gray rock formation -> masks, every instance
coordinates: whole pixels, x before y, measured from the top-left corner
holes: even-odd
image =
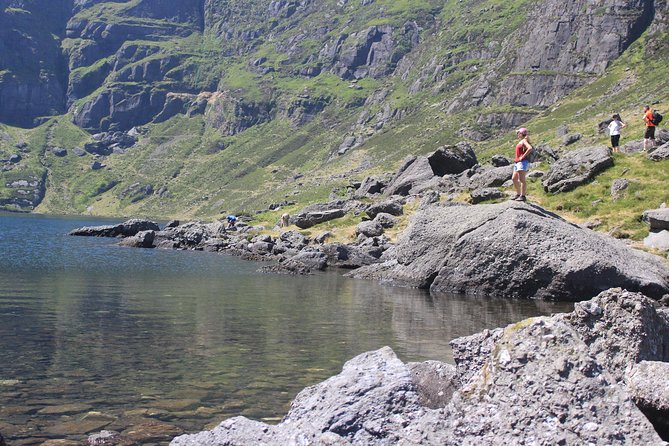
[[[655,232],[650,231],[648,236],[644,238],[643,242],[645,246],[665,252],[669,251],[669,230],[663,230]]]
[[[67,155],[67,150],[63,148],[59,147],[53,147],[52,146],[51,151],[55,156],[62,157]]]
[[[509,159],[502,155],[493,155],[491,159],[491,164],[495,167],[502,167],[511,165],[511,161]]]
[[[642,220],[650,225],[650,230],[653,231],[669,230],[669,208],[661,208],[657,209],[644,211],[642,216]]]
[[[431,409],[437,409],[446,406],[460,386],[460,378],[456,368],[452,365],[433,360],[429,360],[421,363],[409,363],[407,365],[412,374],[412,378],[422,405]]]
[[[137,233],[136,235],[125,238],[118,244],[122,246],[141,248],[152,248],[154,247],[153,243],[155,238],[155,230],[145,230]]]
[[[511,167],[507,166],[500,167],[486,168],[479,167],[473,168],[464,175],[459,177],[460,178],[460,182],[463,186],[473,190],[480,189],[498,187],[502,186],[505,182],[510,180],[513,172]]]
[[[435,152],[428,156],[428,161],[435,175],[442,176],[449,174],[459,174],[477,165],[478,161],[473,149],[470,145],[464,142],[461,142],[453,146],[446,146],[438,148]]]
[[[321,252],[313,251],[303,251],[277,264],[261,268],[259,271],[265,273],[273,273],[299,275],[303,275],[310,274],[315,271],[323,271],[327,266],[327,255]]]
[[[429,156],[413,156],[407,158],[384,190],[384,195],[407,195],[420,193],[421,191],[438,187],[439,177],[446,175],[457,175],[477,167],[477,158],[470,145],[463,141],[453,146],[445,146],[439,148]]]
[[[623,178],[618,178],[613,181],[611,187],[611,195],[616,201],[622,197],[623,193],[629,186],[629,181]]]
[[[613,165],[613,160],[610,151],[607,147],[602,146],[581,149],[567,153],[561,158],[553,163],[550,170],[542,182],[544,189],[548,192],[553,193],[570,191],[594,178],[599,173]]]
[[[10,181],[5,183],[6,189],[9,193],[9,197],[4,198],[0,198],[0,206],[15,206],[22,209],[33,210],[42,200],[46,191],[46,171],[42,172],[40,177],[28,171],[17,175]]]
[[[470,191],[471,203],[476,204],[486,201],[504,198],[505,194],[498,189],[494,188],[481,188]]]
[[[647,155],[647,158],[653,161],[663,161],[669,159],[669,143],[665,143],[654,150]]]
[[[141,231],[159,231],[159,227],[158,224],[152,221],[139,219],[132,219],[116,225],[107,225],[91,227],[84,227],[72,230],[68,235],[81,236],[117,237],[131,237],[136,235]]]
[[[355,191],[354,196],[359,198],[367,196],[381,194],[386,186],[386,182],[378,178],[370,177],[366,177],[362,182],[358,189]]]
[[[635,153],[639,153],[644,151],[643,145],[643,141],[641,140],[637,140],[635,141],[631,141],[626,143],[620,148],[623,153],[631,154]]]
[[[665,445],[651,423],[636,406],[632,395],[637,395],[639,402],[650,399],[653,406],[666,407],[664,396],[645,395],[635,384],[634,376],[647,367],[643,361],[667,361],[669,338],[669,317],[655,310],[651,300],[642,295],[614,289],[603,293],[590,301],[577,304],[573,313],[532,319],[453,341],[456,368],[436,361],[404,365],[388,347],[360,355],[345,364],[340,374],[300,392],[280,424],[269,425],[239,417],[229,419],[210,431],[176,437],[170,446],[276,445],[301,444],[384,446],[391,445],[501,445],[516,444]],[[667,379],[665,373],[655,377],[666,387]],[[634,371],[624,380],[625,368]]]
[[[370,218],[374,219],[377,215],[382,213],[389,214],[393,216],[399,216],[403,214],[403,204],[400,200],[394,199],[391,199],[383,201],[374,203],[369,206],[365,211],[365,212]]]
[[[356,235],[363,235],[366,237],[376,237],[382,235],[384,231],[384,227],[378,222],[373,220],[371,221],[364,221],[360,223],[356,226]]]
[[[564,135],[562,138],[562,142],[564,146],[570,145],[578,141],[583,137],[580,133],[572,133],[570,134]]]
[[[381,212],[376,215],[373,220],[378,223],[384,228],[390,228],[394,227],[397,223],[398,219],[392,215],[388,213]]]
[[[354,269],[366,265],[377,263],[380,261],[379,259],[385,250],[385,247],[365,246],[355,246],[336,243],[323,245],[320,250],[328,256],[328,265],[344,268]]]
[[[669,363],[657,361],[642,361],[628,368],[625,377],[625,381],[632,398],[641,411],[645,414],[655,427],[657,431],[664,439],[669,438],[669,378]]]
[[[405,196],[415,192],[418,188],[431,180],[436,176],[427,157],[423,156],[414,156],[406,159],[403,164],[384,190],[384,194],[388,196],[393,195],[398,195]]]
[[[669,291],[669,269],[655,256],[631,249],[618,240],[573,225],[537,206],[515,202],[507,202],[499,204],[468,206],[430,207],[415,214],[407,230],[399,237],[394,259],[375,265],[371,265],[349,273],[353,277],[378,280],[400,286],[427,288],[432,292],[451,292],[503,297],[572,300],[586,299],[611,286],[619,286],[632,290],[639,290],[657,299]]]
[[[342,209],[333,209],[330,210],[307,212],[300,213],[291,218],[291,222],[301,229],[306,229],[321,223],[343,217],[346,212]]]

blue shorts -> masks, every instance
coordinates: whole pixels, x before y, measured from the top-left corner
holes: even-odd
[[[525,171],[529,170],[529,161],[527,160],[522,160],[522,161],[514,163],[513,172],[519,171]]]

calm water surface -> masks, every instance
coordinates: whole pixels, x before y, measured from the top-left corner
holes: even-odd
[[[344,362],[357,354],[389,345],[405,361],[432,359],[453,362],[448,340],[532,316],[570,310],[572,305],[453,297],[432,298],[423,291],[386,287],[370,282],[347,279],[334,272],[305,277],[258,274],[259,264],[213,253],[122,248],[112,239],[66,236],[75,227],[111,223],[107,221],[0,214],[0,430],[9,445],[40,444],[52,438],[80,442],[87,434],[105,429],[119,431],[142,444],[166,444],[173,435],[212,427],[225,418],[240,415],[271,422],[279,420],[298,391],[338,373]]]

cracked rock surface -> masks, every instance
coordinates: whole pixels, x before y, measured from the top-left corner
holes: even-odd
[[[648,360],[659,370],[665,370],[669,353],[669,311],[655,308],[655,302],[639,293],[610,289],[589,301],[576,304],[574,312],[547,317],[532,318],[507,326],[452,341],[456,367],[438,361],[404,364],[389,347],[361,354],[346,363],[341,373],[300,392],[280,424],[270,425],[235,416],[211,430],[175,438],[171,446],[322,445],[408,446],[423,445],[649,445],[667,445],[658,434],[658,420],[651,422],[637,406],[639,400],[661,411],[666,410],[668,375],[664,373],[653,377],[654,395],[641,385],[650,370]]]
[[[619,240],[574,225],[536,205],[511,201],[506,203],[470,206],[432,206],[419,211],[413,218],[411,224],[398,240],[395,257],[385,262],[363,267],[351,273],[352,277],[378,280],[400,286],[427,288],[433,293],[450,292],[516,298],[534,298],[577,301],[587,299],[610,287],[618,287],[641,292],[657,300],[669,291],[669,271],[661,260],[649,254],[632,249]]]

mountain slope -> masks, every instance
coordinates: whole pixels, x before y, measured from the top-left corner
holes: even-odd
[[[581,142],[604,141],[597,133],[597,124],[615,110],[629,117],[644,102],[666,103],[669,89],[656,73],[665,70],[667,3],[643,1],[556,2],[423,0],[418,2],[369,0],[359,2],[318,0],[289,1],[209,0],[52,1],[46,11],[38,1],[4,1],[0,15],[6,37],[0,47],[0,158],[18,154],[21,160],[4,163],[0,188],[0,204],[7,209],[36,209],[41,212],[168,217],[214,217],[226,212],[251,212],[284,201],[306,203],[324,199],[356,177],[395,170],[405,155],[430,152],[439,146],[465,139],[475,143],[482,162],[487,155],[510,152],[508,130],[519,124],[530,125],[534,139],[559,146],[554,129],[565,124],[587,136]],[[35,55],[40,64],[26,62],[25,50]],[[582,92],[588,92],[588,102],[575,100]],[[46,16],[53,18],[46,27],[38,26]],[[639,124],[629,130],[638,135]],[[130,130],[133,144],[126,142]]]

